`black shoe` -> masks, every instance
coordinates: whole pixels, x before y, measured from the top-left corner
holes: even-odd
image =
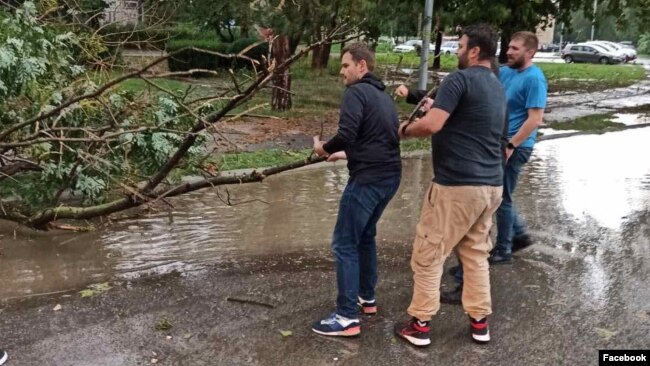
[[[7,353],[4,351],[0,349],[0,365],[4,364],[7,361],[8,357]]]
[[[488,322],[486,317],[478,321],[474,319],[470,316],[471,335],[473,340],[478,343],[486,343],[490,341]]]
[[[460,266],[458,265],[450,267],[447,271],[447,274],[453,277],[455,277],[456,272],[458,271]]]
[[[375,299],[371,300],[365,300],[360,297],[358,297],[358,304],[361,309],[362,313],[366,315],[375,315],[377,312],[377,306],[376,301]]]
[[[441,303],[457,305],[461,305],[462,303],[462,290],[463,286],[461,284],[460,286],[456,286],[453,290],[447,291],[441,291],[440,296],[440,301]]]
[[[511,264],[512,262],[512,254],[503,254],[497,251],[495,251],[490,254],[488,261],[490,265]]]
[[[405,323],[401,323],[395,324],[394,330],[396,335],[406,340],[416,346],[422,347],[430,345],[431,342],[430,337],[430,322],[422,322],[415,318],[412,318]]]
[[[513,237],[512,244],[512,251],[513,253],[524,249],[534,244],[533,243],[531,236],[527,234],[523,234],[518,236]]]

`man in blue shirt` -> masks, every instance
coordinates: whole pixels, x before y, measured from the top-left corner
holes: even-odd
[[[547,82],[543,73],[540,68],[533,64],[532,59],[538,48],[538,40],[535,34],[530,32],[518,32],[513,35],[507,52],[508,64],[500,69],[499,77],[505,89],[508,108],[508,117],[509,129],[508,136],[509,142],[506,149],[506,164],[504,172],[503,200],[497,212],[497,238],[495,247],[490,258],[490,264],[510,263],[512,259],[513,242],[517,242],[516,251],[533,243],[526,232],[525,223],[518,215],[513,201],[513,197],[518,179],[523,167],[529,160],[537,137],[537,128],[542,124],[547,95]]]
[[[538,40],[535,34],[530,32],[518,32],[513,35],[509,44],[507,66],[500,67],[499,78],[505,89],[508,108],[508,144],[505,152],[507,161],[504,169],[503,200],[497,211],[497,241],[489,259],[490,264],[503,264],[512,262],[512,252],[526,248],[532,244],[531,238],[526,232],[525,223],[518,215],[513,201],[513,197],[520,173],[531,156],[537,133],[537,129],[542,123],[547,94],[547,82],[541,70],[533,64],[532,59],[538,47]],[[462,266],[451,268],[457,284],[454,290],[441,292],[441,303],[460,304],[463,286],[463,275]]]

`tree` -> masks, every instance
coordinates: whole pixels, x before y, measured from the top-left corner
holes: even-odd
[[[253,13],[250,0],[240,0],[236,1],[226,0],[194,0],[181,3],[178,19],[189,22],[195,22],[204,27],[213,30],[222,42],[229,43],[240,37],[250,37],[250,29],[253,24]]]
[[[88,40],[77,33],[67,31],[69,25],[60,23],[60,18],[39,13],[32,2],[28,1],[16,11],[0,10],[0,33],[4,36],[0,41],[0,218],[11,220],[36,228],[46,228],[52,221],[66,219],[81,220],[104,215],[145,204],[152,205],[174,196],[198,189],[220,185],[261,181],[268,176],[323,160],[310,156],[290,164],[240,176],[224,177],[206,169],[205,162],[211,151],[206,151],[205,142],[215,133],[219,121],[233,109],[244,104],[282,70],[320,44],[343,38],[350,29],[339,29],[329,34],[318,44],[312,44],[279,64],[266,65],[258,63],[249,75],[242,75],[228,92],[194,99],[188,94],[189,90],[169,90],[156,83],[157,78],[169,76],[190,76],[206,70],[152,74],[152,68],[182,50],[158,58],[139,69],[113,78],[99,72],[89,72],[74,56],[76,44]],[[135,93],[119,88],[120,84],[129,79],[139,79],[152,88],[145,93]],[[204,179],[193,183],[181,182],[180,177],[185,174],[202,174]],[[236,58],[255,63],[245,56],[220,54],[216,56]]]

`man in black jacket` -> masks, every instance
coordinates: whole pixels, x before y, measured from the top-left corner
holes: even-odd
[[[321,142],[318,137],[314,137],[314,151],[321,156],[328,156],[330,161],[347,158],[350,178],[341,198],[337,220],[332,239],[332,246],[336,261],[338,293],[336,312],[312,325],[312,330],[319,334],[334,336],[353,336],[360,333],[360,323],[358,317],[359,304],[364,314],[375,314],[377,310],[374,292],[377,280],[376,225],[386,207],[398,189],[401,177],[401,163],[398,131],[399,119],[392,100],[385,92],[385,85],[371,73],[374,67],[374,54],[364,43],[354,43],[343,49],[340,73],[347,88],[344,94],[340,109],[339,127],[336,135],[326,143]]]

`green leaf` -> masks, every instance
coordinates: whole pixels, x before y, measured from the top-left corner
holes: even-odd
[[[607,341],[608,340],[615,336],[618,332],[617,332],[602,328],[595,328],[597,335]]]
[[[289,330],[280,330],[281,335],[284,337],[288,337],[293,335],[293,332]]]
[[[82,298],[91,297],[95,295],[95,292],[91,289],[85,289],[79,292],[80,293]]]
[[[89,285],[88,288],[85,289],[79,292],[82,298],[91,297],[105,292],[112,288],[107,281],[106,283],[93,284]]]

